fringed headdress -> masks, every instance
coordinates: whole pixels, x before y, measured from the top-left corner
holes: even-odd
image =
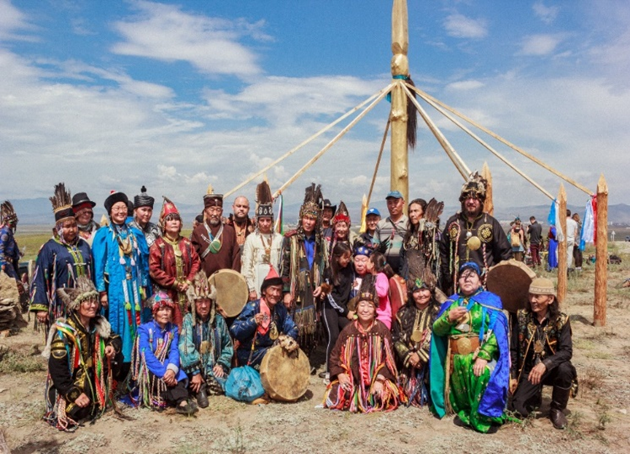
[[[476,171],[475,173],[471,175],[466,183],[462,186],[461,193],[459,200],[462,203],[468,196],[473,195],[482,201],[485,201],[486,195],[487,184],[487,180],[484,178]]]
[[[79,276],[76,281],[76,284],[74,288],[61,288],[57,289],[57,293],[61,298],[68,310],[76,311],[82,302],[94,298],[98,298],[98,293],[94,284],[87,276]]]
[[[348,303],[348,307],[349,311],[356,311],[359,302],[363,301],[367,301],[373,304],[375,308],[379,306],[379,298],[376,290],[375,283],[376,278],[372,275],[368,275],[363,278],[360,286],[359,291],[356,296],[351,299]]]
[[[201,299],[210,299],[213,303],[210,312],[210,318],[211,324],[214,319],[216,308],[214,303],[217,296],[217,291],[215,287],[209,284],[208,279],[203,271],[198,271],[195,276],[192,283],[188,288],[186,295],[191,307],[190,308],[193,319],[193,324],[196,320],[196,312],[195,301]]]
[[[321,191],[321,185],[317,185],[313,183],[305,189],[305,198],[300,210],[300,219],[307,215],[318,219],[319,221],[321,215],[323,204],[323,199]]]
[[[74,219],[74,212],[72,208],[72,200],[70,191],[66,190],[64,182],[59,182],[55,187],[54,196],[49,198],[52,204],[55,221],[57,224],[69,219]]]
[[[273,200],[271,192],[269,185],[267,181],[263,181],[257,186],[256,193],[256,217],[269,217],[273,218]]]
[[[0,205],[0,224],[16,225],[18,221],[18,218],[10,201],[6,200]]]
[[[175,304],[167,293],[163,291],[159,291],[150,297],[144,300],[143,305],[146,308],[150,308],[154,315],[160,308],[165,307],[170,307],[173,311],[175,308]]]

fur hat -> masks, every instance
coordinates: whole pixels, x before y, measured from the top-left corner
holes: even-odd
[[[144,184],[141,188],[141,194],[134,196],[134,203],[133,208],[136,209],[142,207],[149,207],[153,209],[155,199],[147,194],[147,190]]]
[[[269,185],[267,181],[264,181],[257,186],[256,195],[256,217],[273,217],[273,200],[271,192]]]
[[[217,291],[215,287],[209,284],[208,279],[203,271],[200,271],[196,273],[194,278],[186,293],[188,301],[190,305],[190,309],[194,324],[196,320],[196,309],[195,300],[208,299],[213,302],[210,312],[210,322],[212,323],[214,319],[216,310],[216,305],[213,303],[216,301]]]
[[[98,293],[92,280],[85,276],[79,276],[76,281],[76,284],[74,288],[61,288],[57,289],[57,293],[64,303],[68,310],[76,311],[83,301],[93,298],[98,298]]]
[[[203,197],[204,204],[204,208],[215,206],[222,207],[223,205],[223,195],[214,193],[214,190],[212,186],[213,185],[209,185],[206,193]]]
[[[104,200],[104,206],[109,216],[111,216],[111,210],[114,204],[118,202],[124,202],[127,206],[129,202],[127,195],[123,193],[115,191],[111,191],[109,196]]]

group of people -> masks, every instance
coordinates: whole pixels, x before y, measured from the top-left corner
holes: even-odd
[[[231,371],[237,364],[258,368],[266,353],[282,335],[294,338],[312,361],[320,340],[326,339],[325,369],[320,374],[327,384],[324,407],[355,412],[392,411],[400,405],[429,406],[439,417],[455,412],[463,423],[483,432],[507,419],[508,395],[517,413],[524,416],[540,405],[542,384],[554,385],[551,419],[557,429],[566,426],[564,411],[576,370],[571,365],[571,338],[568,318],[560,312],[551,281],[536,279],[532,285],[526,309],[518,313],[510,340],[508,322],[499,297],[483,289],[489,267],[512,257],[512,248],[498,221],[483,210],[487,183],[476,173],[461,187],[461,210],[440,227],[443,202],[413,199],[405,216],[403,195],[395,190],[386,196],[389,215],[384,220],[374,207],[366,212],[366,232],[352,233],[349,213],[343,201],[334,207],[315,183],[306,189],[297,228],[281,235],[273,230],[273,201],[266,181],[257,186],[255,219],[248,218],[249,202],[243,196],[236,199],[232,216],[223,218],[223,197],[209,188],[203,198],[204,210],[189,239],[181,236],[182,220],[174,203],[165,197],[157,224],[151,223],[155,200],[144,189],[131,201],[124,193],[112,192],[104,202],[109,222],[100,228],[93,220],[93,203],[84,192],[72,196],[61,182],[51,198],[55,220],[54,236],[41,248],[31,286],[31,310],[48,334],[49,367],[46,420],[60,429],[74,428],[83,419],[96,417],[123,393],[131,404],[160,408],[170,405],[187,416],[208,405],[208,395],[222,394]],[[208,278],[224,268],[240,272],[246,280],[249,300],[236,318],[226,318]]]

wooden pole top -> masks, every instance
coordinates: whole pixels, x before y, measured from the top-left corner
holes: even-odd
[[[600,194],[608,194],[608,187],[605,179],[603,174],[601,174],[597,185],[597,193]]]

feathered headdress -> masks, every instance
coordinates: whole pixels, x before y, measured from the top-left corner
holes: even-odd
[[[323,197],[321,191],[321,185],[317,185],[313,182],[310,186],[305,189],[305,198],[300,210],[300,219],[307,215],[319,219],[322,211],[323,203]]]
[[[172,201],[165,196],[163,196],[163,203],[159,218],[159,226],[164,233],[166,221],[166,217],[170,215],[176,215],[179,219],[180,215],[176,206]],[[180,228],[181,231],[181,225]]]
[[[344,202],[340,201],[339,205],[335,214],[332,220],[333,225],[334,224],[338,222],[346,222],[350,227],[351,222],[348,210]]]
[[[473,194],[482,201],[485,201],[486,196],[487,180],[480,175],[478,171],[475,171],[475,173],[471,175],[466,183],[462,186],[461,193],[459,200],[461,203],[465,200],[467,196]]]
[[[18,218],[10,201],[6,200],[0,205],[0,224],[11,224],[15,225],[18,221]]]
[[[98,298],[98,293],[94,284],[87,276],[79,276],[76,281],[76,284],[74,288],[61,288],[57,289],[57,293],[64,303],[67,309],[73,311],[77,310],[83,301],[93,298]]]
[[[199,299],[209,299],[213,302],[210,313],[210,322],[211,324],[215,316],[216,308],[214,302],[217,296],[217,291],[215,287],[209,284],[208,279],[203,271],[198,271],[195,276],[192,283],[188,288],[186,293],[194,323],[196,318],[196,312],[195,301]]]
[[[379,304],[379,298],[376,290],[375,283],[375,276],[368,274],[363,279],[360,286],[358,294],[354,297],[348,302],[348,311],[356,311],[359,301],[367,301],[372,303],[376,308]]]
[[[153,209],[155,199],[147,194],[147,188],[143,185],[141,188],[141,194],[134,196],[134,204],[133,208],[135,209],[141,207],[149,207]]]
[[[268,182],[265,180],[258,185],[256,191],[256,200],[257,204],[256,209],[256,217],[273,217],[273,200],[270,188]]]
[[[55,187],[54,196],[49,198],[51,202],[56,223],[62,222],[68,219],[74,219],[74,212],[72,208],[72,200],[70,191],[66,190],[64,182],[59,182]]]

